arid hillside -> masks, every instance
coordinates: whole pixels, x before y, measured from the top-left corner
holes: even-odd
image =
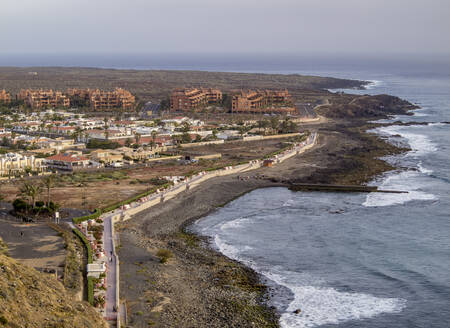
[[[57,327],[66,328],[101,328],[107,326],[99,315],[88,303],[75,301],[72,297],[56,279],[48,274],[41,273],[30,267],[20,264],[7,255],[7,247],[0,238],[0,327],[21,328],[25,327],[32,328]]]

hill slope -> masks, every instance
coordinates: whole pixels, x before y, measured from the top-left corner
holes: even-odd
[[[49,275],[41,273],[30,267],[20,264],[13,259],[7,256],[6,246],[0,238],[0,327],[27,328],[59,327],[63,328],[68,327],[91,328],[106,327],[105,323],[98,313],[87,303],[75,301],[71,295],[67,293],[62,284],[53,277]]]

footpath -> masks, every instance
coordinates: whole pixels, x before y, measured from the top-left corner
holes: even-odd
[[[121,327],[121,322],[126,322],[126,311],[121,307],[119,299],[119,259],[116,252],[117,243],[114,228],[115,223],[128,220],[138,213],[158,204],[168,201],[183,192],[193,189],[208,180],[216,177],[247,172],[266,166],[274,166],[313,147],[317,140],[317,133],[312,133],[306,140],[295,144],[288,149],[265,160],[256,160],[243,164],[228,167],[208,172],[204,171],[178,182],[166,189],[157,190],[153,193],[121,207],[110,212],[104,213],[96,219],[87,220],[76,225],[86,238],[92,249],[94,250],[88,265],[88,294],[92,292],[94,297],[90,297],[90,302],[97,306],[111,326]],[[92,284],[93,291],[90,291],[89,283]]]

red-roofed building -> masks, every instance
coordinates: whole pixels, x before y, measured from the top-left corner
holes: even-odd
[[[72,171],[81,168],[89,166],[89,159],[83,156],[75,154],[70,154],[66,153],[64,154],[59,154],[51,156],[46,158],[46,162],[49,169],[55,169],[59,170]]]
[[[55,133],[60,134],[69,135],[75,132],[76,131],[76,127],[72,126],[54,126],[50,128],[50,131]]]

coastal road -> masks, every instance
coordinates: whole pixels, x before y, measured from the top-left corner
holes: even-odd
[[[105,316],[106,320],[116,320],[117,316],[117,312],[115,311],[117,292],[118,292],[116,283],[118,280],[116,266],[118,260],[115,254],[113,247],[113,235],[112,216],[110,215],[104,218],[104,245],[105,255],[107,259],[107,266],[106,279],[107,287],[105,301],[106,301]]]

